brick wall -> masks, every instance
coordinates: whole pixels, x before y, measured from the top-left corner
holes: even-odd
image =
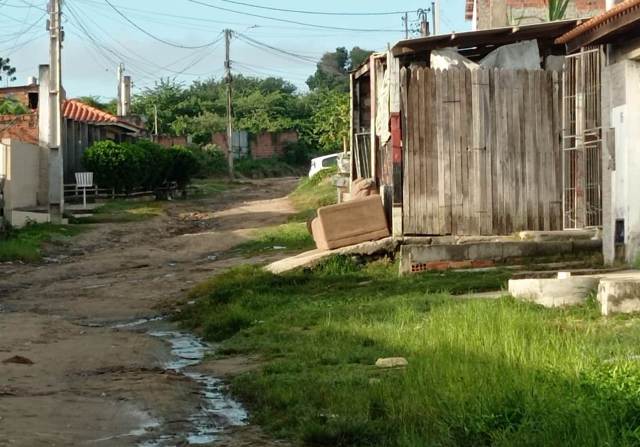
[[[258,135],[251,136],[249,139],[249,150],[253,159],[266,159],[275,157],[283,154],[285,146],[290,143],[294,143],[298,141],[298,133],[293,131],[278,133],[270,133],[266,132]],[[225,133],[217,133],[213,135],[212,142],[223,150],[226,155],[228,148],[227,141],[227,137]]]
[[[29,114],[16,116],[12,115],[0,115],[0,138],[9,138],[28,143],[37,145],[39,142],[38,119],[36,113],[31,113]]]
[[[478,29],[485,29],[505,26],[541,23],[548,20],[548,9],[546,0],[478,0]],[[604,12],[606,8],[605,4],[607,0],[572,0],[567,10],[566,15],[567,19],[575,18],[590,17],[598,14]]]
[[[28,86],[10,87],[0,88],[0,98],[10,98],[18,101],[28,108],[32,108],[30,107],[37,104],[30,104],[30,94],[38,96],[39,90],[38,85],[30,85]]]
[[[176,145],[183,145],[183,146],[188,144],[188,140],[186,136],[177,136],[163,135],[153,136],[153,141],[162,146],[168,148],[172,147]]]

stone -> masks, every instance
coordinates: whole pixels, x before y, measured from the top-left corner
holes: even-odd
[[[392,358],[381,358],[377,360],[375,366],[379,368],[393,368],[404,367],[408,366],[408,362],[405,358],[401,357],[394,357]]]

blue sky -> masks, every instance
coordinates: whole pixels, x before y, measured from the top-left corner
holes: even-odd
[[[137,29],[103,0],[64,0],[66,41],[63,56],[63,81],[69,97],[93,95],[109,98],[116,94],[116,64],[124,61],[128,75],[133,76],[135,92],[150,86],[160,77],[173,77],[187,84],[195,80],[222,76],[224,45],[222,40],[206,48],[189,49],[168,45],[161,40],[180,46],[195,47],[218,40],[223,29],[229,28],[259,42],[292,53],[294,57],[257,47],[237,38],[233,40],[231,56],[235,72],[257,76],[279,76],[289,80],[304,90],[306,78],[315,71],[314,63],[323,53],[339,46],[382,50],[404,37],[401,14],[373,16],[312,15],[260,9],[222,0],[109,0],[113,6],[147,33]],[[16,85],[23,84],[28,76],[36,75],[39,64],[48,62],[48,42],[45,27],[45,0],[0,0],[0,56],[11,58],[12,64],[18,69]],[[291,0],[238,0],[239,2],[267,7],[328,12],[369,12],[410,11],[410,21],[417,21],[417,9],[429,7],[430,1],[325,0],[320,2],[303,2]],[[470,26],[464,19],[464,0],[441,0],[441,32],[468,30]],[[348,31],[308,26],[381,30],[373,32]],[[298,25],[254,16],[259,15],[302,23]],[[205,4],[229,10],[216,9]]]

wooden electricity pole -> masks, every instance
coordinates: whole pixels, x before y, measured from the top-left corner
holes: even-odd
[[[50,69],[49,112],[49,170],[49,189],[48,193],[50,220],[54,223],[61,223],[64,211],[64,181],[63,177],[62,116],[62,77],[61,56],[63,36],[61,16],[62,0],[50,0],[48,11],[50,15],[48,26],[48,30],[50,34]]]
[[[225,35],[225,46],[226,50],[225,63],[225,78],[227,86],[227,136],[228,158],[228,163],[229,175],[232,179],[234,176],[234,160],[233,141],[232,100],[232,80],[230,54],[230,43],[232,35],[232,32],[229,28],[224,31]]]

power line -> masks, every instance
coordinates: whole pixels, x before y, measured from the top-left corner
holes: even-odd
[[[338,27],[301,22],[293,20],[278,18],[256,14],[217,6],[197,0],[186,0],[192,3],[223,11],[270,20],[315,28],[346,31],[363,32],[391,32],[396,33],[401,31],[395,29],[361,29]]]
[[[211,46],[217,42],[217,40],[203,45],[190,46],[178,44],[168,41],[156,36],[138,25],[130,19],[118,9],[108,0],[104,0],[106,4],[107,4],[117,13],[129,23],[137,29],[153,39],[167,45],[179,48],[188,49],[199,49]]]
[[[231,0],[220,0],[226,3],[230,3],[254,8],[274,11],[295,13],[299,14],[316,15],[343,16],[376,16],[397,15],[412,11],[398,11],[376,12],[355,13],[353,12],[330,12],[318,11],[300,10],[281,8],[262,6],[250,3]]]

